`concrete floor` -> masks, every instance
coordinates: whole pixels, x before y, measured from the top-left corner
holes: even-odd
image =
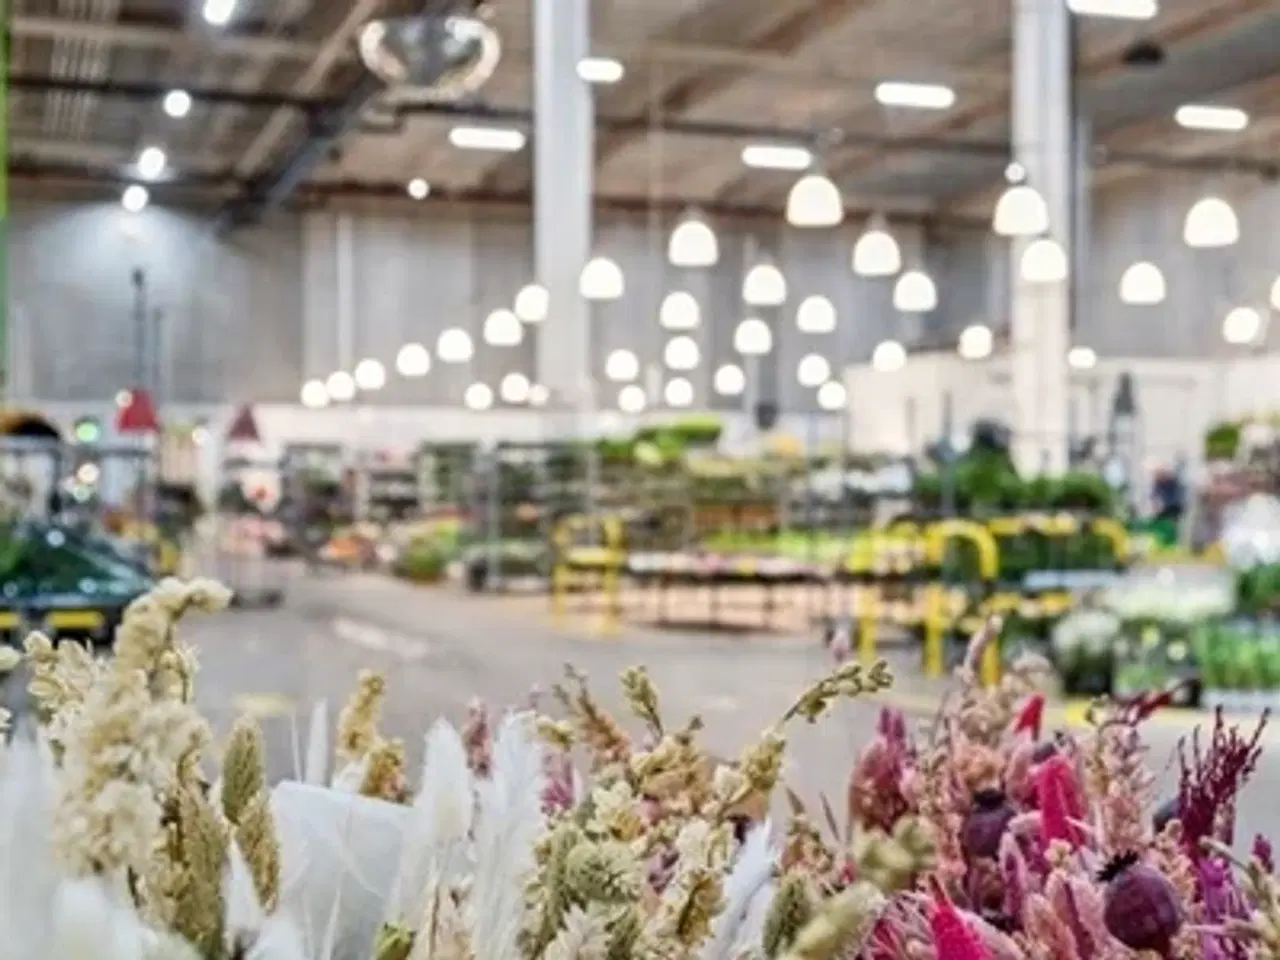
[[[541,605],[527,600],[476,599],[447,589],[418,588],[372,575],[297,576],[289,580],[286,605],[275,611],[238,611],[192,621],[186,638],[198,647],[201,665],[199,700],[215,726],[224,730],[239,712],[259,715],[268,737],[274,774],[287,777],[294,768],[293,734],[317,699],[327,698],[334,716],[363,666],[384,671],[390,684],[385,727],[414,745],[437,715],[459,720],[473,695],[499,706],[524,701],[534,685],[556,681],[566,661],[590,673],[604,700],[616,705],[614,677],[625,665],[647,663],[663,695],[665,715],[674,723],[695,712],[705,717],[709,746],[730,755],[781,712],[804,685],[827,668],[826,656],[814,640],[630,634],[611,639],[596,639],[555,627]],[[878,706],[855,702],[817,731],[797,729],[787,778],[803,795],[840,794],[852,755],[872,728]],[[1240,811],[1242,836],[1257,830],[1280,836],[1280,811],[1273,799],[1280,790],[1280,729],[1276,729],[1272,749]],[[1172,788],[1170,757],[1186,727],[1167,722],[1148,726],[1153,765],[1162,771],[1162,790]]]

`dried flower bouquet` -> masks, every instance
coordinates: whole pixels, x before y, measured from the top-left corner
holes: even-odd
[[[78,645],[30,636],[25,649],[39,724],[14,733],[0,772],[0,829],[3,833],[0,960],[184,958],[207,960],[859,960],[1118,960],[1131,957],[1280,958],[1280,898],[1267,843],[1258,840],[1246,862],[1231,852],[1235,796],[1258,760],[1258,741],[1216,722],[1209,740],[1185,747],[1179,796],[1153,812],[1138,727],[1161,698],[1098,705],[1089,735],[1041,737],[1036,663],[1019,662],[998,689],[980,689],[970,666],[961,668],[955,694],[926,737],[913,736],[904,717],[886,709],[873,742],[855,760],[842,815],[823,797],[815,813],[788,790],[792,816],[776,833],[766,815],[779,784],[788,724],[819,719],[837,699],[881,692],[892,680],[885,665],[837,664],[733,762],[719,763],[700,745],[697,717],[673,725],[644,669],[625,671],[621,689],[644,734],[636,738],[600,705],[583,677],[570,669],[554,691],[556,717],[531,709],[493,716],[477,705],[460,730],[439,720],[426,733],[421,787],[410,787],[404,744],[381,731],[382,677],[363,673],[331,737],[323,704],[315,707],[299,777],[268,787],[261,733],[245,720],[230,733],[213,783],[210,728],[193,703],[195,661],[175,631],[183,613],[225,605],[227,591],[207,581],[167,582],[129,608],[112,656],[99,661]],[[972,662],[991,633],[975,640]]]

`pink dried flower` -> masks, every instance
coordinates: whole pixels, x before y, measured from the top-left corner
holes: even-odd
[[[974,794],[972,807],[963,825],[960,837],[961,845],[967,860],[971,863],[976,859],[995,859],[1000,849],[1001,841],[1006,829],[1017,813],[1007,797],[1001,790],[986,789]]]
[[[1025,935],[1029,948],[1029,955],[1037,960],[1082,960],[1065,919],[1058,914],[1046,897],[1040,894],[1032,894],[1028,899],[1025,910]]]
[[[466,718],[461,733],[468,757],[468,763],[474,775],[483,778],[488,777],[492,763],[493,735],[490,713],[486,705],[478,699],[473,699],[468,705]]]
[[[1073,767],[1065,757],[1058,756],[1051,759],[1041,766],[1036,776],[1038,805],[1041,813],[1041,843],[1046,850],[1052,842],[1059,840],[1064,841],[1074,848],[1082,844],[1083,836],[1079,823],[1084,817],[1083,804]]]
[[[991,955],[977,934],[942,890],[938,887],[934,893],[934,905],[930,918],[930,927],[938,957],[948,960],[992,960]]]
[[[1240,791],[1255,770],[1261,753],[1260,740],[1269,717],[1269,710],[1264,712],[1251,738],[1245,740],[1235,726],[1227,727],[1220,707],[1215,713],[1213,728],[1208,747],[1202,750],[1198,728],[1192,735],[1189,757],[1185,739],[1179,745],[1180,778],[1179,785],[1179,818],[1183,826],[1183,839],[1192,860],[1202,857],[1202,841],[1211,838],[1229,844],[1233,842],[1236,801]]]
[[[1014,728],[1014,734],[1025,732],[1029,733],[1033,741],[1039,740],[1041,733],[1045,703],[1045,698],[1043,694],[1035,694],[1026,701],[1015,719]]]
[[[914,765],[914,752],[909,741],[905,716],[900,712],[885,708],[880,713],[877,737],[860,755],[850,776],[847,799],[848,813],[852,822],[869,829],[891,830],[900,818],[912,810],[912,806],[903,791],[909,769]]]
[[[545,815],[552,816],[573,809],[577,802],[576,774],[571,754],[566,751],[547,751],[543,758],[544,784],[542,796],[542,808]]]
[[[1030,889],[1029,871],[1026,859],[1015,836],[1007,832],[1002,839],[999,852],[999,861],[1003,885],[1003,910],[1005,917],[1015,924],[1020,923]]]
[[[1263,868],[1269,874],[1273,874],[1275,870],[1274,850],[1271,841],[1259,834],[1255,836],[1252,847],[1252,856]]]

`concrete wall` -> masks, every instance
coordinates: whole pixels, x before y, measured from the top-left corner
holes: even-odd
[[[411,339],[431,344],[444,326],[461,325],[477,334],[488,311],[506,305],[532,274],[531,229],[525,214],[488,211],[466,215],[424,204],[413,217],[350,213],[352,335],[345,344],[339,330],[338,213],[289,214],[224,241],[211,235],[204,217],[156,206],[130,217],[116,205],[19,205],[13,210],[12,375],[15,395],[44,400],[104,400],[137,378],[131,269],[146,271],[149,312],[159,311],[161,398],[176,402],[292,402],[303,382],[370,355],[391,366],[398,346]],[[700,406],[717,406],[708,389],[714,367],[733,358],[732,331],[744,314],[739,292],[743,267],[759,251],[772,253],[790,282],[790,303],[775,316],[777,348],[772,358],[784,408],[810,410],[814,396],[795,384],[795,364],[809,349],[825,353],[835,367],[866,358],[877,341],[912,329],[891,307],[891,281],[862,281],[849,273],[850,248],[861,223],[833,233],[801,234],[766,223],[751,227],[721,225],[721,265],[706,274],[682,276],[665,264],[666,223],[650,224],[643,218],[607,219],[598,227],[597,248],[618,260],[628,277],[625,299],[599,307],[595,352],[598,374],[608,350],[625,346],[639,351],[643,362],[658,362],[666,336],[657,323],[658,306],[666,290],[684,287],[697,295],[703,307],[702,366],[693,376]],[[508,370],[532,371],[533,338],[518,348],[498,349],[479,345],[472,365],[436,368],[424,381],[393,381],[373,403],[457,405],[466,385],[478,379],[494,386]],[[794,305],[813,292],[832,297],[842,316],[840,330],[833,336],[800,335],[794,328]],[[897,231],[910,260],[924,256],[918,230]]]

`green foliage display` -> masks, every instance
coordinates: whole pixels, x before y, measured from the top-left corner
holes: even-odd
[[[1216,425],[1209,429],[1205,436],[1204,443],[1204,456],[1206,461],[1234,460],[1239,451],[1242,434],[1242,426],[1238,423],[1227,422]]]

